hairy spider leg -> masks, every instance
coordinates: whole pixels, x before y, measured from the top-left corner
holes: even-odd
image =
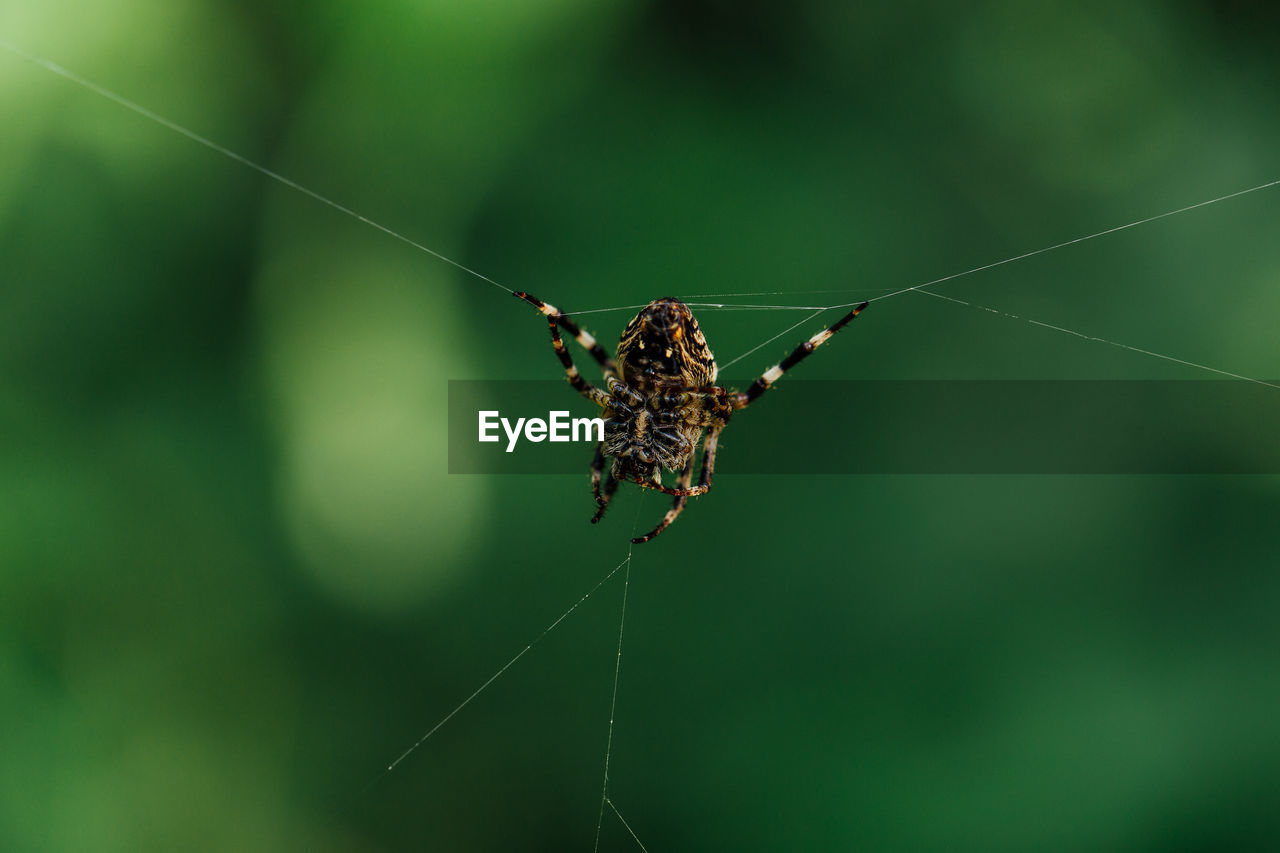
[[[530,304],[548,318],[554,350],[565,369],[570,384],[584,396],[603,407],[607,406],[609,395],[582,379],[558,332],[557,326],[562,327],[572,335],[577,343],[587,351],[601,367],[606,381],[610,388],[618,381],[615,362],[593,336],[581,328],[565,314],[553,306],[525,292],[516,292],[512,294]],[[593,492],[598,508],[592,520],[592,524],[599,521],[618,487],[619,482],[610,471],[602,493],[600,485],[601,476],[606,462],[603,452],[603,442],[598,442],[591,467]]]
[[[709,491],[709,486],[703,486],[701,485],[688,488],[662,486],[636,478],[632,478],[627,480],[643,488],[654,490],[670,495],[677,496],[699,496]]]
[[[606,407],[609,403],[611,398],[609,393],[593,385],[582,377],[576,367],[560,335],[556,319],[552,317],[548,317],[549,326],[553,348],[563,367],[570,385],[583,396],[602,408]]]
[[[656,527],[644,535],[631,540],[634,545],[646,542],[660,534],[665,528],[671,524],[682,511],[688,500],[688,495],[678,494],[674,497],[672,506]],[[677,480],[676,489],[688,489],[691,483],[695,458],[691,452]]]
[[[605,348],[589,333],[578,326],[570,317],[551,305],[525,292],[515,292],[513,295],[528,303],[568,332],[594,359],[601,366],[606,379],[617,377],[616,364]]]
[[[818,347],[855,318],[867,307],[868,303],[863,302],[831,326],[814,335],[800,345],[780,363],[770,368],[754,381],[747,391],[735,394],[732,399],[733,409],[742,409],[758,398],[789,370],[807,357]]]
[[[704,442],[702,464],[698,487],[691,489],[689,485],[691,480],[694,458],[691,454],[678,480],[672,507],[657,526],[647,534],[631,540],[633,544],[641,544],[654,538],[664,531],[680,514],[687,503],[688,496],[692,494],[703,494],[710,490],[719,432],[724,427],[718,426],[709,429]]]
[[[606,478],[603,493],[600,486],[601,476],[604,470],[606,458],[603,452],[603,442],[597,442],[591,469],[593,494],[597,504],[597,510],[590,522],[594,524],[599,522],[606,510],[618,487],[620,481],[614,476],[611,470]]]

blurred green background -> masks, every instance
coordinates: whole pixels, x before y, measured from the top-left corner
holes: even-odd
[[[657,521],[666,502],[625,487],[605,523],[593,527],[587,474],[551,477],[449,477],[445,467],[447,380],[557,377],[543,323],[509,295],[0,50],[0,848],[7,851],[268,850],[590,850],[596,828],[623,586],[620,572],[389,775],[381,771],[626,557],[631,527]],[[298,3],[2,0],[0,39],[58,63],[493,278],[573,311],[633,305],[659,296],[774,292],[717,301],[821,306],[871,297],[1278,178],[1277,14],[1243,2],[793,2]],[[840,419],[849,437],[914,425],[860,420],[857,399],[806,412],[788,407],[786,384],[821,378],[1212,378],[1212,374],[923,295],[885,299],[724,434],[716,487],[659,540],[637,549],[631,568],[609,794],[649,850],[1255,850],[1280,848],[1280,588],[1275,477],[735,477],[733,448],[752,442],[752,421],[788,420],[799,443],[813,418]],[[1280,189],[1270,189],[946,283],[941,294],[1255,378],[1280,376]],[[720,310],[699,314],[722,363],[780,332],[803,314]],[[838,310],[781,337],[721,375],[742,385]],[[614,341],[630,312],[590,314],[589,328]],[[608,813],[600,849],[639,849]]]

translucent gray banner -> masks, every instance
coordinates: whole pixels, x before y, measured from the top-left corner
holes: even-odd
[[[1242,381],[808,381],[789,378],[746,409],[736,413],[721,436],[717,474],[1280,474],[1280,388]],[[600,412],[561,381],[450,381],[449,386],[449,471],[453,474],[580,474],[588,470],[595,446],[581,422],[576,441],[572,440],[572,420],[596,417]],[[540,442],[526,428],[531,419],[550,421]],[[499,419],[507,418],[509,429],[526,419],[514,443]],[[489,441],[479,442],[481,412],[487,414]],[[568,441],[551,441],[553,426]]]

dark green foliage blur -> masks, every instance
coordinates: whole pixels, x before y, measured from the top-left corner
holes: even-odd
[[[445,452],[449,379],[557,379],[545,323],[502,290],[0,49],[0,849],[7,851],[588,851],[595,842],[625,569],[617,573],[389,774],[383,770],[626,558],[631,531],[656,523],[668,499],[627,487],[595,527],[583,447],[581,476],[449,476]],[[1280,484],[1274,476],[734,476],[734,455],[760,423],[804,446],[814,419],[838,422],[848,443],[889,431],[911,442],[915,424],[853,398],[789,407],[787,384],[815,379],[1223,379],[1186,361],[1257,379],[1280,379],[1280,186],[945,282],[933,289],[969,305],[911,292],[879,302],[724,432],[715,489],[631,561],[608,795],[648,850],[1203,851],[1280,849]],[[493,279],[575,311],[639,305],[662,295],[733,304],[832,306],[919,284],[1278,179],[1277,14],[1245,2],[677,2],[107,3],[2,1],[0,40],[56,63]],[[803,319],[804,312],[701,309],[698,317],[723,364]],[[740,387],[840,310],[809,320],[721,373]],[[604,811],[600,850],[639,850],[611,808]],[[635,309],[583,315],[586,326],[612,342]],[[1248,428],[1249,411],[1220,411],[1223,428]],[[546,407],[583,409],[568,387]]]

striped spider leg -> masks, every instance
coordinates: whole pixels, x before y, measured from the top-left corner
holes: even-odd
[[[619,384],[614,360],[592,335],[579,327],[570,317],[551,305],[527,293],[516,291],[515,296],[527,302],[548,318],[553,348],[565,371],[568,381],[582,396],[607,409],[615,386]],[[582,379],[559,334],[558,327],[563,328],[591,355],[601,368],[606,382],[610,387],[609,393],[604,392]],[[593,494],[599,507],[591,523],[599,522],[619,483],[610,473],[602,492],[601,481],[605,460],[602,442],[597,442],[595,450],[595,455],[591,468]]]
[[[854,319],[868,306],[869,302],[862,302],[839,320],[802,343],[780,363],[770,368],[754,381],[747,391],[734,394],[732,404],[735,410],[744,408],[756,400],[787,372],[814,352],[817,348]]]

